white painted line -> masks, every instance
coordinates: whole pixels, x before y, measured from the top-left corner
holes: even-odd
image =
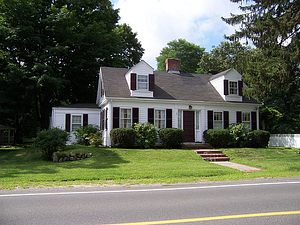
[[[172,188],[165,188],[145,189],[124,190],[97,191],[69,192],[64,192],[50,193],[52,192],[44,193],[36,193],[16,194],[8,194],[0,195],[0,197],[14,197],[35,196],[42,196],[63,195],[69,195],[90,194],[101,194],[118,193],[122,193],[143,192],[150,192],[167,191],[188,190],[207,189],[220,188],[241,187],[257,186],[278,185],[299,184],[300,184],[300,181],[297,181],[293,182],[286,182],[266,183],[258,183],[242,184],[228,185],[208,186],[192,187]]]

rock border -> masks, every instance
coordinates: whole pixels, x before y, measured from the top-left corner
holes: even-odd
[[[53,161],[53,162],[57,162],[74,161],[81,160],[86,158],[90,158],[92,157],[92,153],[65,153],[55,152],[52,157]]]

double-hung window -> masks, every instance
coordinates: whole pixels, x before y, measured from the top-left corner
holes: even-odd
[[[229,84],[230,92],[229,93],[233,95],[237,95],[238,93],[238,83],[234,81],[230,81]]]
[[[148,90],[148,75],[137,75],[137,82],[138,80],[137,85],[138,83],[137,88],[139,90]]]
[[[166,117],[165,110],[155,110],[155,114],[154,125],[159,129],[165,128],[166,126]]]
[[[214,112],[214,119],[213,128],[216,129],[222,129],[223,127],[222,116],[222,112]]]
[[[80,115],[72,115],[72,129],[71,129],[73,132],[82,125],[82,116]]]
[[[132,124],[132,118],[131,109],[129,109],[121,108],[120,124],[120,127],[123,128],[131,128]]]
[[[243,112],[242,115],[242,122],[244,125],[249,127],[250,129],[251,125],[251,119],[250,112]]]

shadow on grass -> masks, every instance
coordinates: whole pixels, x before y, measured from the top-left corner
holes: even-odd
[[[110,150],[102,149],[92,149],[89,151],[87,149],[81,150],[74,148],[67,148],[66,152],[92,152],[94,157],[75,161],[69,161],[58,163],[54,163],[51,161],[47,161],[42,159],[41,154],[38,150],[31,148],[26,149],[18,149],[4,150],[0,149],[0,179],[7,178],[22,177],[22,175],[31,176],[29,175],[46,174],[54,174],[63,172],[61,168],[68,170],[69,169],[80,169],[84,168],[93,169],[99,169],[116,168],[119,164],[128,163],[130,162],[125,160],[115,152]]]
[[[102,149],[98,149],[90,152],[92,152],[93,153],[93,157],[75,161],[68,161],[59,163],[55,163],[56,166],[61,167],[67,169],[81,168],[96,169],[98,169],[117,168],[119,164],[129,163],[129,161],[123,159],[119,154],[112,150]]]

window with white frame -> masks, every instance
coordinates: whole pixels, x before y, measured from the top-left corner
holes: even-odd
[[[80,115],[72,115],[72,129],[70,130],[75,131],[76,131],[76,129],[80,127],[82,124],[82,116]]]
[[[165,123],[166,125],[166,117],[165,110],[155,110],[155,114],[154,125],[159,129],[165,128],[166,127]]]
[[[148,75],[137,75],[137,89],[140,90],[148,90]]]
[[[249,127],[250,129],[251,125],[251,117],[250,112],[243,112],[242,115],[242,122],[244,125]]]
[[[222,112],[214,112],[214,121],[213,128],[216,129],[222,129],[223,127],[222,116]]]
[[[228,93],[235,95],[239,94],[238,93],[238,83],[234,81],[230,81],[229,84],[230,92]]]
[[[121,108],[120,124],[120,128],[131,128],[132,124],[132,120],[131,109],[129,109]]]

